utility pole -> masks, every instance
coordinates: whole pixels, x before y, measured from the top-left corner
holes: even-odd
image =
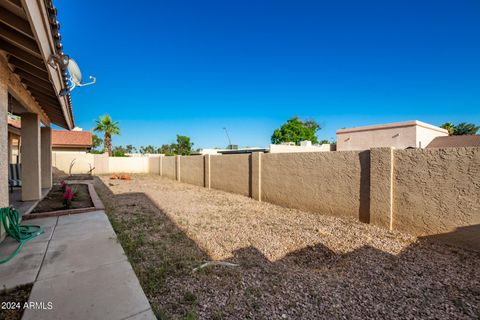
[[[223,127],[224,130],[226,134],[229,144],[229,148],[232,149],[232,145],[228,132],[226,127]]]

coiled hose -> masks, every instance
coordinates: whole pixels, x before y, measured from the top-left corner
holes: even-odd
[[[0,208],[0,214],[3,226],[7,234],[14,239],[19,242],[17,249],[11,254],[7,257],[2,260],[0,260],[0,264],[6,263],[16,256],[26,242],[33,239],[43,233],[44,233],[44,229],[40,226],[34,225],[20,225],[21,220],[21,216],[19,212],[13,208],[9,207],[7,208]]]

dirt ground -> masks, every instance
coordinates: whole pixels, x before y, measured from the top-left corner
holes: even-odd
[[[5,320],[20,320],[23,314],[24,310],[24,303],[28,301],[28,298],[31,292],[32,284],[28,284],[13,289],[7,290],[3,289],[0,293],[0,319]]]
[[[397,318],[448,319],[478,319],[480,315],[480,253],[418,240],[411,236],[390,232],[365,224],[258,202],[247,197],[180,183],[152,175],[134,175],[132,181],[113,181],[104,176],[96,180],[96,187],[119,238],[158,317],[164,319],[389,319]],[[211,260],[235,263],[240,266],[211,266],[192,273],[193,268]]]
[[[59,210],[64,210],[65,208],[63,204],[63,191],[59,185],[53,185],[52,188],[45,198],[41,201],[39,203],[31,213],[38,213],[54,211]],[[71,209],[86,208],[93,207],[93,203],[91,200],[88,189],[88,186],[84,184],[68,184],[74,191],[75,196],[73,200]]]

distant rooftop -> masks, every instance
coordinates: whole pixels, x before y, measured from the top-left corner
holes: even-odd
[[[52,146],[57,147],[81,147],[92,148],[92,133],[87,131],[72,131],[56,130],[52,130]]]
[[[480,147],[480,135],[460,135],[458,136],[450,136],[436,137],[430,142],[426,148],[436,148],[459,147]]]
[[[8,125],[9,125],[15,128],[20,129],[21,127],[21,121],[18,119],[14,119],[9,117],[8,120]]]
[[[410,120],[412,121],[399,122],[384,124],[366,126],[347,128],[337,130],[337,134],[351,133],[352,132],[369,131],[387,129],[397,128],[404,127],[419,126],[437,131],[448,134],[447,130],[427,123],[416,120]]]

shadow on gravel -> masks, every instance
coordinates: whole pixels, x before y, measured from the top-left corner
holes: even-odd
[[[105,205],[107,214],[153,308],[159,319],[263,319],[402,318],[469,318],[476,319],[480,317],[480,282],[479,253],[431,243],[430,238],[422,239],[395,256],[372,247],[366,246],[346,254],[338,254],[322,244],[313,245],[290,253],[280,260],[271,262],[254,247],[247,247],[233,252],[233,257],[225,261],[239,264],[239,267],[211,266],[194,273],[192,269],[209,260],[209,256],[172,221],[146,194],[134,192],[115,194],[100,179],[96,178],[96,189]]]

